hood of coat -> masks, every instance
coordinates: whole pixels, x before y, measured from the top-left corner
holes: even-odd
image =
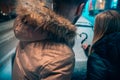
[[[115,63],[119,61],[120,57],[120,32],[115,32],[117,33],[112,33],[108,35],[105,36],[95,43],[92,48],[93,48],[94,53],[96,53],[103,58],[108,59],[110,62],[115,64]]]
[[[50,9],[45,6],[40,0],[18,0],[18,5],[16,7],[16,12],[19,17],[20,23],[21,24],[27,25],[29,27],[33,27],[33,28],[35,31],[40,30],[40,32],[44,31],[48,33],[48,36],[46,37],[50,37],[48,38],[54,40],[58,42],[60,41],[63,42],[61,41],[65,42],[64,41],[68,43],[69,44],[74,41],[76,34],[76,28],[70,21],[66,19],[61,16],[58,15]]]

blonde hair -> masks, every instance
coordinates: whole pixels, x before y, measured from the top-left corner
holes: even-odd
[[[105,11],[97,15],[95,21],[94,31],[94,35],[92,43],[93,45],[95,43],[104,36],[109,34],[112,33],[116,32],[120,32],[120,14],[116,11],[112,10],[108,10],[106,11]]]
[[[115,32],[120,32],[120,13],[116,12],[118,11],[111,10],[107,10],[107,11],[102,12],[96,16],[94,28],[94,34],[91,47],[90,47],[89,51],[89,55],[94,51],[93,46],[96,42],[106,35],[108,35]]]

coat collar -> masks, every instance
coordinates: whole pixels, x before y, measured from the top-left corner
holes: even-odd
[[[120,41],[119,43],[120,39],[120,32],[114,32],[116,33],[112,33],[107,35],[103,37],[95,43],[92,47],[93,53],[97,53],[98,55],[104,58],[106,58],[110,60],[115,59],[115,60],[120,56],[118,56],[120,52]]]
[[[59,15],[58,15],[50,9],[49,9],[41,4],[40,1],[41,0],[35,0],[37,1],[31,0],[18,0],[18,4],[16,10],[18,16],[20,16],[21,24],[25,24],[26,25],[35,27],[35,30],[39,30],[39,28],[44,31],[50,32],[48,33],[53,35],[51,36],[53,37],[48,36],[52,39],[52,38],[56,38],[56,40],[66,40],[64,41],[68,42],[68,44],[73,41],[74,41],[76,34],[76,27],[68,20]]]

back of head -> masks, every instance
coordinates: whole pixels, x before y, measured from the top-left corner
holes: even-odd
[[[106,35],[108,35],[115,32],[120,32],[120,14],[116,11],[112,10],[109,10],[105,11],[97,15],[96,17],[94,30],[94,34],[93,43],[94,43],[102,37]]]
[[[48,6],[50,9],[52,7],[54,11],[59,11],[60,7],[58,7],[62,5],[63,7],[64,5],[67,6],[74,7],[72,6],[77,6],[83,3],[86,3],[88,1],[86,0],[41,0],[39,1],[45,2],[46,6]],[[64,8],[63,9],[64,11]]]
[[[83,3],[86,3],[88,1],[86,0],[53,0],[54,6],[54,10],[56,10],[54,11],[59,10],[59,6],[62,5],[73,7],[73,6],[77,6]],[[63,10],[64,10],[64,9],[63,8]]]
[[[54,1],[53,4],[54,2],[53,8],[56,13],[63,16],[64,17],[68,19],[73,22],[74,25],[78,19],[81,15],[83,8],[84,7],[86,2],[88,1],[86,0],[52,0]]]

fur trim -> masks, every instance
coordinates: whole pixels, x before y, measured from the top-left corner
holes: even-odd
[[[18,0],[18,4],[16,10],[16,11],[19,17],[20,15],[22,24],[28,23],[27,24],[27,25],[34,26],[37,28],[35,29],[42,28],[42,30],[48,31],[49,32],[53,34],[60,39],[61,38],[66,40],[67,42],[68,40],[68,43],[74,40],[76,33],[76,27],[73,25],[72,24],[70,21],[58,15],[51,10],[44,6],[44,3],[39,0]]]

